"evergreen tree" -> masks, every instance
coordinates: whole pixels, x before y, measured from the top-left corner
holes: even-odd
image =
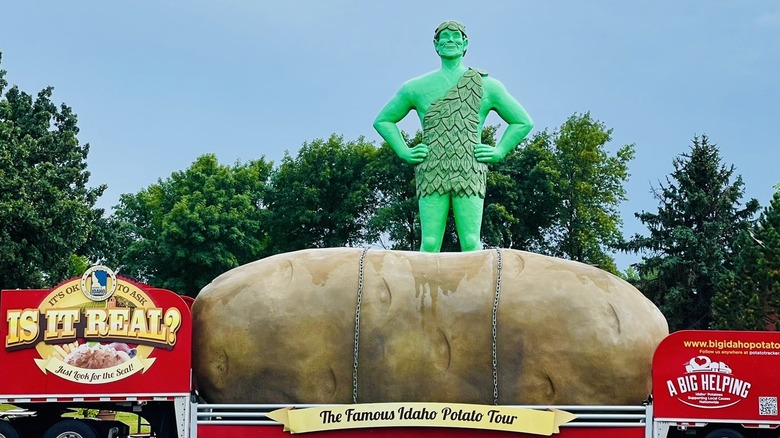
[[[637,267],[641,277],[638,287],[656,303],[667,318],[671,330],[709,328],[712,319],[711,304],[716,288],[734,265],[734,244],[739,233],[747,228],[760,205],[754,198],[741,207],[741,201],[744,191],[741,175],[733,179],[734,166],[723,166],[716,144],[710,144],[706,136],[694,138],[690,152],[673,159],[674,170],[658,188],[653,188],[654,197],[659,201],[658,212],[639,212],[635,215],[649,230],[649,236],[636,235],[624,245],[625,249],[644,254]]]
[[[749,230],[741,232],[736,242],[736,254],[734,268],[720,284],[712,303],[713,321],[711,327],[721,329],[778,330],[778,312],[780,312],[780,185],[778,185],[769,206],[763,211],[756,225]]]

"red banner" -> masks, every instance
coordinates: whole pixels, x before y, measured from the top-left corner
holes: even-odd
[[[92,267],[83,277],[65,282],[50,290],[5,290],[0,293],[0,338],[4,344],[0,351],[0,396],[11,397],[57,395],[182,394],[190,391],[191,345],[191,313],[184,300],[173,292],[149,287],[115,276],[107,267]]]
[[[780,421],[778,413],[778,398],[780,394],[780,381],[777,377],[780,366],[780,332],[705,331],[680,331],[672,334],[662,341],[655,352],[653,364],[653,392],[655,417],[659,420],[690,419],[718,419],[739,421],[744,423]]]

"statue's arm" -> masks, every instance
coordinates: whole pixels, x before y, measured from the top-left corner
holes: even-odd
[[[509,94],[502,82],[486,76],[485,81],[485,88],[492,109],[507,123],[507,127],[495,148],[482,147],[475,149],[475,156],[478,161],[495,163],[501,160],[525,138],[533,127],[533,122],[530,116],[515,98]]]
[[[404,85],[383,108],[375,119],[373,126],[380,135],[400,158],[411,164],[417,164],[423,161],[427,155],[428,150],[426,145],[422,144],[414,148],[409,148],[402,136],[397,124],[401,120],[415,107],[407,85]]]

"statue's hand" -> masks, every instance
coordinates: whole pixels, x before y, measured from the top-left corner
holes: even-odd
[[[422,162],[427,157],[429,150],[427,144],[421,143],[414,147],[408,149],[407,153],[400,157],[405,161],[410,164],[418,164]]]
[[[504,157],[496,147],[488,145],[482,144],[476,144],[474,150],[474,156],[478,162],[489,163],[496,163],[502,160]]]

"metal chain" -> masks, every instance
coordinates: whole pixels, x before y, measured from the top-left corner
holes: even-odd
[[[354,350],[353,353],[353,382],[352,389],[353,403],[357,404],[358,390],[358,353],[359,343],[360,321],[360,314],[364,281],[364,260],[369,248],[368,247],[364,247],[359,260],[359,271],[357,297],[357,302],[355,314]]]
[[[369,248],[367,247],[362,250],[359,262],[359,274],[358,281],[357,302],[355,316],[354,350],[353,353],[353,403],[357,403],[358,393],[358,369],[360,321],[360,314],[364,281],[364,273],[365,257]],[[497,258],[497,268],[496,287],[492,315],[492,364],[493,386],[493,404],[497,406],[499,398],[498,392],[497,349],[497,314],[501,288],[502,256],[500,249],[496,248]]]
[[[498,392],[497,347],[497,314],[501,288],[502,255],[500,248],[495,248],[497,255],[497,271],[495,297],[494,300],[492,316],[492,364],[493,386],[493,404],[498,406],[499,396]]]

